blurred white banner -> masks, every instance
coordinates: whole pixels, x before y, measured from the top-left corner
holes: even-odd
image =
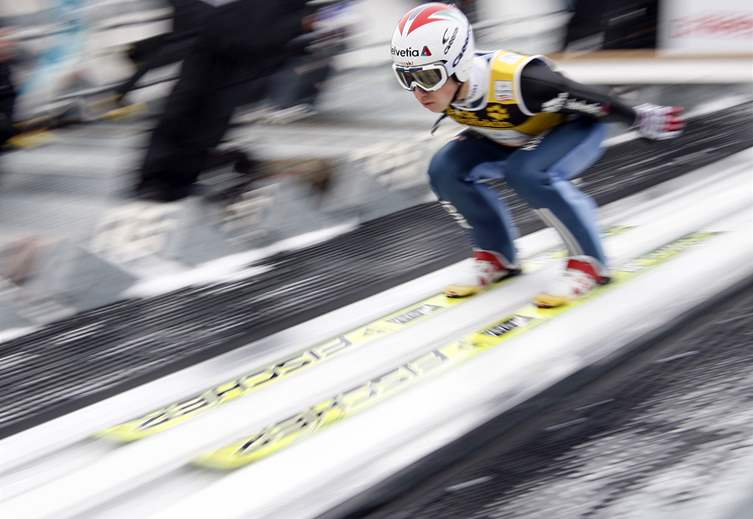
[[[705,0],[663,0],[660,18],[660,36],[661,48],[668,50],[686,51],[696,53],[753,53],[753,2],[749,0],[716,0],[712,2]]]

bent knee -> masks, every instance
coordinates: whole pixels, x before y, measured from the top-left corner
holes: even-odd
[[[452,185],[463,181],[467,174],[466,165],[464,164],[451,154],[439,151],[432,159],[429,165],[428,174],[431,184],[437,187],[447,185]]]

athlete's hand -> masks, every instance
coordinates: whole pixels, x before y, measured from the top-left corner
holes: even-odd
[[[682,116],[683,108],[678,106],[661,106],[645,103],[634,108],[637,114],[635,125],[639,134],[643,137],[654,140],[665,140],[677,137],[681,134],[686,122]]]

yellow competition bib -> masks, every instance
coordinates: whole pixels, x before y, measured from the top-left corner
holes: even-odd
[[[528,56],[501,50],[494,55],[490,62],[490,77],[485,106],[478,110],[465,110],[450,106],[446,112],[449,117],[459,123],[470,127],[500,143],[518,145],[564,122],[564,115],[553,113],[533,113],[528,110],[520,94],[520,74],[524,66],[534,59],[542,59],[538,56]]]

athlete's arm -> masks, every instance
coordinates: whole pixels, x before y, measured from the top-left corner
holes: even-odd
[[[521,74],[520,90],[524,103],[530,112],[554,112],[585,115],[608,121],[622,122],[635,127],[639,134],[647,139],[662,140],[674,138],[680,135],[685,125],[682,115],[683,109],[677,106],[661,106],[645,103],[633,108],[613,96],[604,88],[584,85],[576,82],[551,69],[544,61],[536,59],[525,66]]]
[[[527,108],[533,113],[544,112],[554,112],[586,115],[608,121],[623,122],[631,126],[636,120],[637,114],[635,110],[610,94],[606,88],[584,85],[574,81],[555,71],[546,63],[539,59],[535,59],[525,66],[521,74],[520,89],[523,100]]]

